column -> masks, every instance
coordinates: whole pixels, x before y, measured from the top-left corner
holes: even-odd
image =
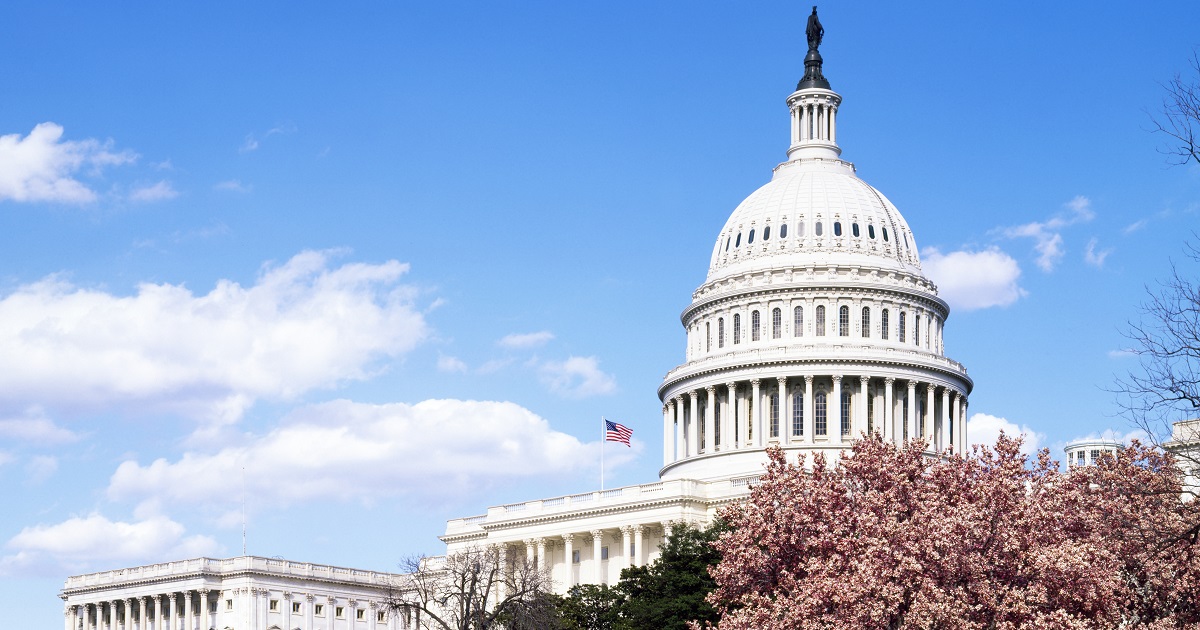
[[[967,454],[969,447],[968,422],[968,399],[964,393],[960,406],[960,423],[961,433],[962,453]]]
[[[88,604],[83,604],[83,630],[92,630],[93,622],[93,610],[92,606]]]
[[[133,605],[135,600],[132,598],[123,599],[124,613],[124,620],[123,627],[127,630],[133,630],[133,613],[134,607]]]
[[[626,561],[624,563],[626,568],[634,566],[631,552],[632,540],[632,526],[625,526],[621,527],[622,539],[622,555]]]
[[[643,548],[644,537],[643,539],[644,529],[641,524],[633,526],[633,536],[634,534],[633,547],[634,551],[633,558],[633,566],[640,566],[644,563],[642,559],[645,557],[645,552]]]
[[[832,378],[833,383],[832,400],[827,401],[827,429],[832,436],[831,441],[836,444],[842,444],[841,417],[841,385],[842,375],[833,375]]]
[[[147,630],[149,626],[148,623],[148,598],[144,596],[138,598],[139,605],[138,626],[139,630]]]
[[[885,385],[884,392],[883,417],[881,421],[883,424],[883,435],[884,439],[893,443],[899,442],[896,438],[893,392],[894,377],[887,377],[884,381]]]
[[[710,385],[705,388],[707,395],[707,399],[704,416],[704,452],[711,453],[715,452],[715,429],[716,387]]]
[[[563,534],[562,538],[564,542],[565,559],[565,563],[567,570],[567,576],[565,582],[567,589],[575,585],[574,578],[573,545],[574,534]]]
[[[335,622],[336,598],[330,596],[326,598],[327,602],[325,611],[326,613],[326,630],[333,630]]]
[[[687,394],[689,401],[689,452],[695,454],[699,454],[699,425],[698,402],[698,394],[694,391],[689,391]]]
[[[539,537],[535,539],[536,554],[537,568],[540,570],[549,570],[550,566],[546,556],[547,539]]]
[[[854,434],[856,436],[860,435],[868,430],[868,408],[869,384],[870,376],[860,376],[860,385],[858,393],[858,413],[854,414],[858,417],[858,427]]]
[[[210,623],[210,615],[211,617],[209,598],[209,589],[199,589],[200,597],[200,606],[199,617],[200,625],[199,630],[208,630],[214,625]]]
[[[664,428],[663,441],[663,466],[671,464],[674,460],[674,431],[673,422],[670,416],[670,407],[664,403],[663,408],[663,424]]]
[[[682,437],[679,448],[682,453],[680,457],[690,457],[696,454],[690,449],[691,437],[691,427],[686,426],[682,396],[676,396],[672,401],[675,414],[676,422],[678,429],[677,433]]]
[[[952,433],[951,438],[951,444],[954,454],[962,454],[962,435],[959,425],[960,397],[960,393],[955,391],[953,395],[951,418]]]
[[[675,427],[675,442],[674,440],[675,449],[673,461],[677,461],[687,456],[684,438],[684,429],[683,424],[677,413],[678,409],[675,398],[667,403],[670,409],[669,413],[671,420]]]
[[[305,595],[306,605],[304,613],[306,630],[312,630],[314,626],[314,607],[315,596],[311,593]],[[203,628],[200,630],[208,630],[208,628]]]
[[[933,383],[927,384],[927,395],[925,419],[925,430],[923,436],[929,443],[932,448],[935,442],[934,437],[934,422],[936,417],[935,410],[935,400],[934,396],[935,390],[935,386]]]
[[[358,606],[358,601],[354,599],[349,599],[347,603],[346,612],[346,617],[349,628],[356,628],[356,610]]]
[[[291,630],[293,627],[291,623],[291,615],[292,609],[291,605],[292,596],[290,592],[286,591],[282,594],[282,600],[281,605],[284,607],[282,612],[284,621],[284,626],[285,630]],[[190,626],[186,630],[193,630]],[[208,629],[200,629],[204,630]]]
[[[804,442],[809,444],[813,443],[815,437],[814,433],[815,429],[815,417],[814,413],[815,407],[813,395],[813,383],[814,377],[811,375],[804,375],[805,382],[804,415],[802,420],[804,427]]]
[[[600,530],[590,530],[593,545],[594,579],[594,583],[599,585],[604,583],[601,551],[603,539],[603,532]]]
[[[779,401],[779,422],[781,442],[785,445],[791,445],[792,425],[792,410],[791,397],[788,393],[787,388],[787,377],[778,377],[777,382]]]
[[[727,413],[722,414],[721,431],[721,449],[724,451],[734,448],[734,443],[732,436],[732,424],[738,421],[735,413],[736,407],[736,382],[727,382],[725,385],[728,391],[727,406]]]
[[[536,547],[533,539],[524,539],[526,564],[531,565],[535,561]]]
[[[830,107],[830,123],[829,127],[830,131],[830,141],[836,143],[836,119],[837,107]]]
[[[64,607],[64,626],[65,630],[76,630],[74,622],[73,611],[74,607],[69,605]]]
[[[368,630],[376,630],[376,626],[378,615],[378,603],[374,601],[368,601]]]
[[[118,600],[113,600],[108,602],[109,606],[108,613],[108,620],[107,627],[111,630],[118,630],[117,621],[116,617],[117,613]]]
[[[185,599],[184,602],[184,622],[183,626],[184,630],[194,630],[195,628],[192,601],[192,595],[193,591],[188,590],[183,593]]]
[[[751,407],[752,414],[751,423],[753,435],[752,437],[754,446],[760,447],[764,445],[764,440],[761,387],[761,379],[752,379]]]
[[[916,416],[917,406],[915,390],[916,386],[916,381],[910,380],[907,383],[907,397],[906,399],[908,410],[906,421],[908,430],[907,433],[909,439],[917,439],[917,427]]]
[[[507,588],[506,577],[509,571],[508,564],[508,549],[507,544],[500,543],[496,547],[498,556],[497,561],[499,572],[499,577],[497,581],[497,602],[502,601],[507,595]]]
[[[949,388],[943,386],[942,393],[942,412],[940,416],[939,441],[939,451],[950,448],[950,393]]]

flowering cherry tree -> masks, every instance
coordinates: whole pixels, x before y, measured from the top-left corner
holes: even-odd
[[[718,587],[708,598],[721,614],[720,629],[869,628],[1181,628],[1200,623],[1200,558],[1197,554],[1197,502],[1181,502],[1180,476],[1168,454],[1136,444],[1094,466],[1060,470],[1044,449],[1033,462],[1020,453],[1020,441],[1002,436],[994,448],[977,449],[972,457],[927,458],[920,440],[898,448],[873,437],[864,438],[834,466],[818,454],[810,471],[786,461],[782,450],[771,450],[768,470],[747,501],[729,506],[721,513],[732,529],[715,544],[724,558],[711,571]]]

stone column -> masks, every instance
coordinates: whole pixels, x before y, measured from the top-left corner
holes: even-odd
[[[139,607],[138,624],[138,630],[147,630],[149,626],[148,623],[148,598],[144,596],[138,598]]]
[[[836,143],[836,119],[837,107],[830,107],[830,122],[829,126],[830,134],[830,141]]]
[[[602,561],[602,552],[603,532],[600,530],[590,530],[593,545],[594,579],[594,583],[598,585],[605,583],[603,579],[604,575]]]
[[[536,549],[535,544],[533,539],[524,539],[525,549],[525,558],[527,564],[532,564],[535,559]]]
[[[305,595],[305,599],[306,607],[304,612],[305,624],[305,630],[312,630],[314,626],[314,607],[315,596],[311,593]],[[201,630],[208,630],[205,628]]]
[[[292,598],[292,594],[286,590],[282,595],[282,600],[281,604],[283,607],[282,613],[284,621],[284,626],[285,630],[291,630],[292,626],[291,621],[292,606],[291,608]],[[190,626],[187,630],[191,630]]]
[[[75,628],[73,606],[69,605],[64,607],[64,630],[78,630]]]
[[[346,616],[347,622],[350,628],[356,628],[357,616],[356,612],[358,605],[358,601],[354,599],[349,599],[346,608],[347,615]]]
[[[842,375],[833,375],[832,378],[833,383],[832,400],[827,402],[827,428],[833,437],[830,441],[836,444],[841,444],[843,441],[841,427],[841,385]]]
[[[969,446],[968,423],[968,399],[964,393],[960,405],[960,420],[962,451],[965,455],[968,451]]]
[[[178,619],[177,597],[177,593],[171,592],[169,596],[168,623],[166,627],[170,630],[178,630],[177,617]]]
[[[368,617],[369,615],[368,626],[368,630],[376,630],[376,626],[378,614],[378,603],[374,601],[368,601]]]
[[[535,539],[536,555],[537,568],[540,570],[543,569],[549,569],[551,566],[546,556],[546,552],[547,542],[545,538],[540,537]]]
[[[684,429],[682,421],[678,414],[678,408],[675,398],[667,402],[670,409],[669,414],[674,425],[675,429],[674,452],[673,461],[679,461],[687,456],[684,437]]]
[[[934,399],[935,390],[935,386],[933,383],[927,384],[927,397],[925,419],[925,428],[923,436],[933,448],[935,446],[934,431],[934,425],[936,416],[935,397]]]
[[[907,431],[908,439],[915,439],[918,437],[917,432],[917,424],[916,420],[917,404],[915,390],[917,382],[910,379],[907,383],[907,395],[906,400],[908,411],[906,420],[907,424]]]
[[[117,617],[117,612],[119,600],[111,600],[109,604],[108,625],[106,626],[111,630],[118,630]]]
[[[868,411],[869,382],[870,376],[860,376],[859,380],[860,384],[858,395],[859,405],[858,413],[854,414],[858,417],[858,426],[857,430],[853,432],[854,437],[867,432],[869,424]]]
[[[632,538],[632,526],[624,526],[620,528],[622,535],[622,555],[626,561],[624,563],[626,568],[633,566],[633,561],[631,552]]]
[[[695,391],[688,391],[687,396],[689,400],[689,424],[688,428],[689,432],[689,453],[696,454],[700,453],[699,432],[698,395]]]
[[[884,439],[893,443],[897,443],[896,434],[893,393],[894,377],[887,377],[884,381],[885,385],[884,392],[883,417],[882,421],[884,434],[883,432]]]
[[[326,609],[326,630],[333,630],[335,622],[336,602],[336,598],[329,596],[325,599],[327,600]]]
[[[123,600],[124,614],[124,620],[123,627],[127,630],[133,630],[134,627],[133,622],[134,598],[128,598]]]
[[[184,599],[184,622],[183,626],[184,630],[195,630],[195,624],[192,601],[192,595],[193,591],[187,590],[183,592]]]
[[[696,454],[690,449],[692,428],[686,425],[683,403],[683,398],[681,395],[675,397],[672,401],[675,412],[676,420],[678,431],[682,438],[680,442],[679,450],[681,451],[680,458],[692,456]]]
[[[751,421],[753,436],[751,436],[753,445],[759,447],[764,445],[762,404],[761,387],[761,379],[751,379],[752,390],[751,397],[752,416]]]
[[[563,534],[562,538],[564,542],[565,559],[565,563],[567,571],[567,576],[565,582],[568,589],[575,585],[574,580],[573,544],[574,534]]]
[[[670,410],[668,405],[663,404],[663,424],[664,428],[663,439],[663,466],[671,464],[674,460],[674,431],[673,422],[670,416]]]
[[[949,388],[943,387],[942,396],[942,407],[940,432],[939,451],[950,448],[950,393]]]
[[[779,415],[780,441],[785,445],[791,445],[792,426],[791,397],[788,393],[787,388],[787,377],[778,377],[777,382],[779,401]]]
[[[716,401],[715,386],[710,385],[705,388],[707,395],[707,399],[704,416],[704,452],[710,454],[715,452],[715,415]]]
[[[953,397],[950,422],[952,427],[951,444],[954,454],[963,454],[961,449],[962,443],[961,430],[959,426],[960,408],[960,393],[955,390]]]
[[[804,427],[804,436],[803,441],[810,444],[814,441],[815,435],[815,418],[814,411],[815,407],[813,395],[813,384],[814,376],[805,374],[804,379],[805,383],[804,416],[802,420]]]
[[[89,604],[83,604],[83,630],[91,630],[95,624],[93,622],[94,618],[93,613],[94,607]]]
[[[727,413],[722,415],[721,428],[721,451],[732,450],[735,446],[732,436],[732,425],[737,422],[736,409],[736,382],[727,382],[725,385],[728,391],[727,406]]]
[[[643,525],[633,525],[633,536],[634,534],[633,544],[634,552],[632,560],[634,566],[642,566],[645,555],[643,547],[643,538],[644,530]]]

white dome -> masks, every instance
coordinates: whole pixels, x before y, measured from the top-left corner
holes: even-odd
[[[801,268],[812,265],[868,266],[920,275],[920,264],[916,245],[905,220],[895,206],[881,193],[856,176],[851,165],[840,160],[803,159],[782,164],[777,168],[771,181],[751,194],[734,211],[719,234],[711,259],[707,283],[749,271],[771,268]]]

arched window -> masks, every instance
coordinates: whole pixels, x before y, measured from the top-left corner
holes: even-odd
[[[888,329],[889,325],[889,309],[883,309],[881,315],[881,338],[886,341],[889,337],[889,333]]]
[[[748,244],[752,244],[754,241],[755,233],[755,229],[751,229],[748,236]]]
[[[771,228],[769,225],[764,228],[763,235],[763,240],[769,240],[770,236]]]
[[[822,305],[816,307],[816,336],[825,336],[825,307]]]
[[[781,336],[782,321],[781,308],[774,308],[772,312],[772,339],[779,339]]]
[[[725,344],[725,340],[724,321],[723,317],[718,319],[718,348],[723,348]]]
[[[707,321],[705,325],[706,333],[706,352],[711,351],[711,323]]]
[[[874,417],[875,399],[874,392],[868,391],[866,396],[867,408],[867,433],[874,433]]]
[[[851,392],[847,390],[843,390],[841,394],[840,426],[841,436],[849,436],[851,432],[851,406],[853,398]]]
[[[730,246],[731,241],[733,237],[727,237],[727,239],[725,247],[725,251],[727,252]]]
[[[859,224],[853,222],[852,227],[852,235],[855,237],[860,237],[860,233]]]
[[[804,328],[803,307],[801,306],[794,307],[794,322],[793,337],[802,337]]]
[[[824,391],[820,391],[815,394],[814,402],[815,404],[814,416],[815,422],[814,435],[819,436],[823,436],[827,435],[827,414],[826,395]]]
[[[925,436],[926,434],[925,430],[926,426],[926,401],[924,397],[918,396],[918,436]]]
[[[888,232],[886,227],[884,227],[883,229],[882,227],[883,240],[886,242],[890,241],[889,240]]]
[[[735,244],[735,248],[740,247],[741,233],[738,233],[736,237]]]
[[[932,325],[932,320],[931,316],[926,315],[926,322],[925,345],[926,349],[930,349],[931,344],[930,340],[933,326]]]
[[[772,393],[769,398],[770,402],[770,427],[769,438],[779,438],[779,393]]]
[[[875,232],[873,225],[868,225],[868,235],[870,239],[876,239]]]
[[[920,319],[919,315],[913,317],[913,334],[912,336],[914,345],[920,346]]]
[[[803,237],[805,236],[805,224],[802,220],[798,225],[798,236],[802,238]]]
[[[780,225],[779,236],[781,238],[786,238],[787,236],[787,224],[785,223]]]
[[[823,223],[819,221],[815,225],[815,236],[823,236]]]
[[[861,322],[861,332],[863,338],[870,338],[870,311],[869,307],[862,307]]]
[[[905,342],[906,334],[906,313],[902,311],[899,315],[899,322],[898,341],[902,343]]]
[[[721,405],[719,399],[714,407],[714,445],[719,447],[721,442],[721,432],[719,428],[721,425]]]
[[[760,314],[758,310],[753,310],[751,316],[751,327],[752,325],[751,335],[752,341],[760,341]]]
[[[804,395],[800,392],[795,392],[792,397],[792,436],[803,436],[803,421]]]
[[[849,335],[849,311],[848,306],[841,306],[839,310],[839,335],[844,337]]]
[[[734,314],[733,321],[733,330],[732,332],[733,336],[732,340],[734,344],[739,344],[740,342],[741,327],[740,314]]]
[[[909,424],[908,420],[909,414],[909,406],[910,402],[907,393],[902,400],[902,419],[901,423],[903,436],[903,439],[907,440],[911,438],[909,434]]]
[[[834,236],[841,236],[842,232],[841,223],[836,220],[833,225]]]

